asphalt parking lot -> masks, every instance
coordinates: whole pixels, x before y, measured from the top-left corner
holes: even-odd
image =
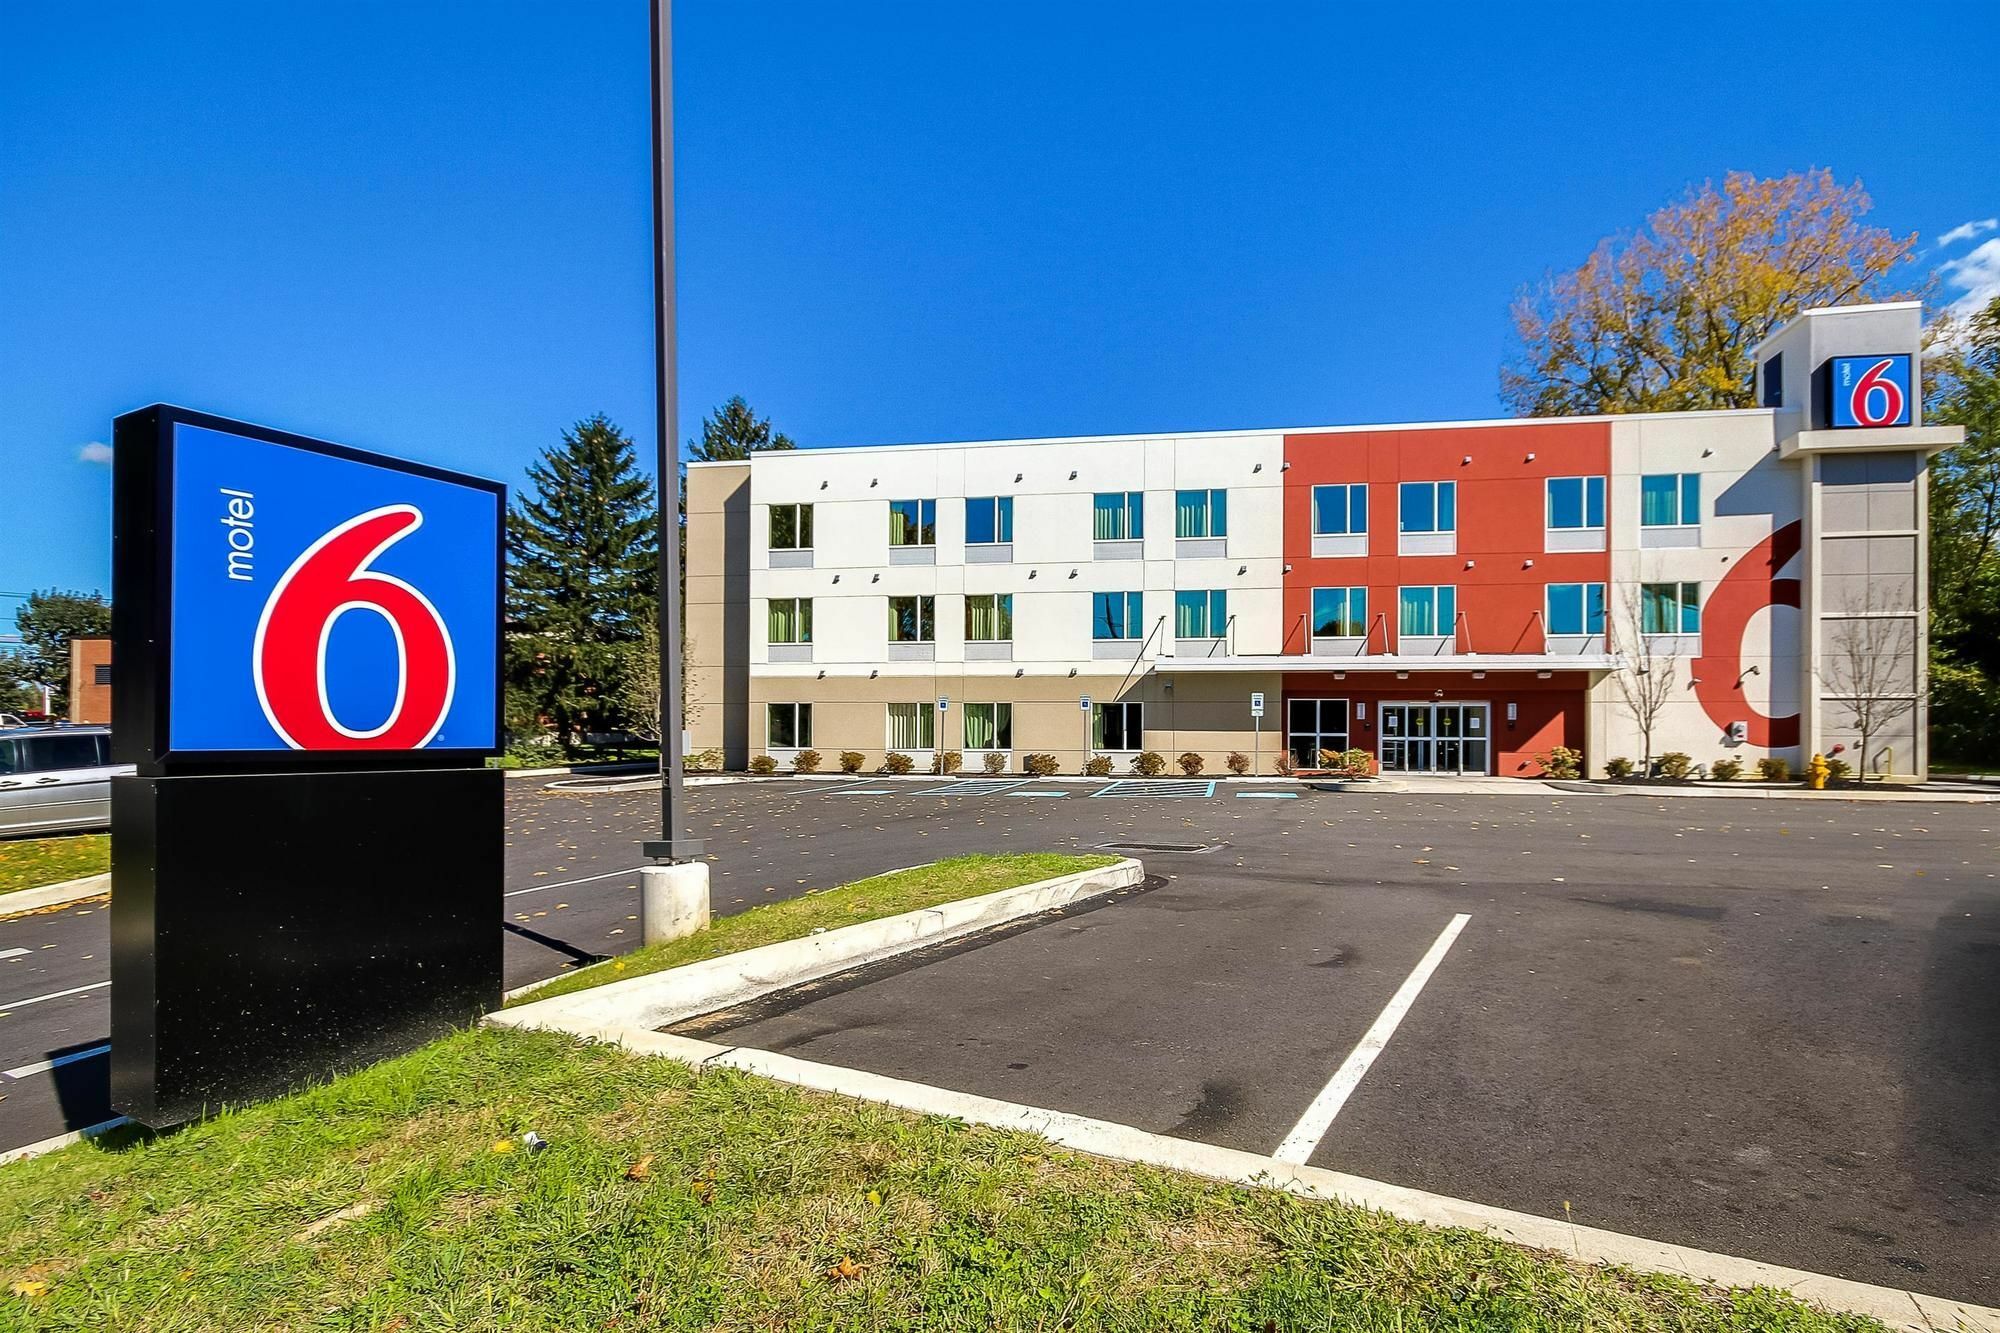
[[[1298,1160],[1441,1193],[1854,1278],[1988,1302],[2000,1295],[2000,888],[1993,808],[1532,796],[1311,796],[1298,801],[1136,800],[1107,813],[1097,800],[1052,800],[1018,816],[999,794],[962,800],[949,834],[925,805],[905,796],[843,797],[876,834],[1001,838],[1030,822],[1044,839],[1128,843],[1165,882],[1152,891],[815,986],[811,994],[684,1025],[683,1032]]]
[[[1068,782],[933,788],[867,781],[735,783],[690,791],[693,832],[709,840],[716,910],[725,913],[957,852],[1128,845],[1158,878],[1148,891],[909,959],[697,1025],[704,1036],[1267,1153],[1286,1145],[1315,1164],[1476,1200],[1809,1269],[1990,1303],[2000,1294],[2000,807],[1499,794],[1251,794],[1229,783],[1150,791]],[[637,945],[636,846],[658,817],[656,792],[565,792],[527,780],[510,784],[506,918],[510,986]],[[92,1080],[102,1098],[102,1056],[13,1080],[5,1068],[102,1043],[108,1009],[100,988],[0,1015],[0,1147],[89,1122]],[[104,916],[85,908],[0,923],[6,995],[76,986],[102,974]],[[1353,1060],[1365,1037],[1382,1039],[1372,1062]]]

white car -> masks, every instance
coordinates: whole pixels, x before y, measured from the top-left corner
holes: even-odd
[[[135,771],[132,765],[115,765],[110,762],[110,731],[101,727],[22,727],[0,730],[0,837],[105,829],[110,825],[110,778]]]

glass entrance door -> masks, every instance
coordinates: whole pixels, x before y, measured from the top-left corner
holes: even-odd
[[[1428,703],[1424,704],[1385,704],[1380,707],[1382,769],[1393,772],[1484,775],[1489,771],[1490,738],[1489,733],[1490,708],[1487,704]]]

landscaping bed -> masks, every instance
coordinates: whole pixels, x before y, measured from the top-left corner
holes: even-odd
[[[893,872],[718,918],[707,929],[677,940],[646,946],[613,960],[561,975],[510,1002],[525,1003],[820,932],[1113,864],[1121,858],[1108,854],[1025,853],[1000,855],[965,855]]]
[[[549,1033],[488,1029],[464,1033],[317,1089],[154,1138],[129,1130],[0,1170],[0,1325],[24,1329],[184,1330],[869,1328],[1864,1330],[1881,1327],[1865,1318],[1821,1314],[1776,1291],[1726,1292],[1579,1263],[1467,1232],[1426,1228],[1365,1210],[1085,1157],[1035,1138],[796,1089],[729,1069],[698,1069]]]

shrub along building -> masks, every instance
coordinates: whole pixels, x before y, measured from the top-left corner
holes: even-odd
[[[1809,310],[1758,348],[1758,408],[1595,417],[813,449],[689,467],[687,599],[691,739],[740,769],[754,756],[859,750],[872,768],[897,751],[927,768],[938,751],[959,750],[971,771],[993,752],[1015,773],[1028,753],[1053,753],[1067,773],[1105,755],[1123,772],[1140,751],[1201,753],[1215,772],[1232,751],[1310,767],[1322,750],[1365,749],[1388,771],[1536,775],[1555,746],[1580,750],[1592,772],[1612,757],[1685,751],[1697,761],[1802,757],[1840,745],[1857,768],[1864,729],[1870,772],[1923,773],[1927,458],[1963,435],[1920,423],[1921,310],[1911,303]]]

